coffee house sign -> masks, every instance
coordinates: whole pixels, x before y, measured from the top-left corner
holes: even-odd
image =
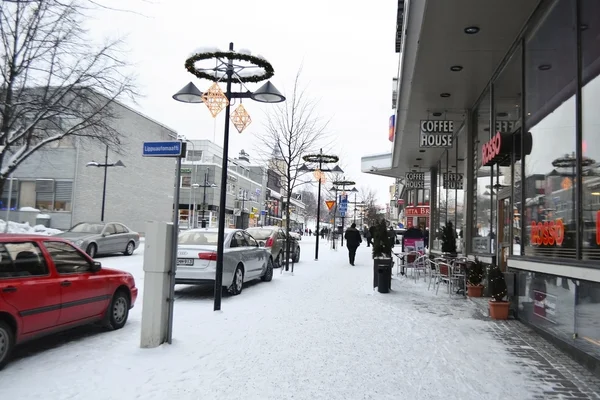
[[[409,172],[405,174],[405,183],[404,187],[407,189],[421,189],[425,188],[425,173],[421,172]]]
[[[453,145],[454,121],[450,120],[422,120],[420,123],[420,148],[451,148]]]

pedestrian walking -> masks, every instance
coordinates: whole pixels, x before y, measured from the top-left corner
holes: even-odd
[[[346,231],[344,237],[346,240],[346,244],[348,249],[349,255],[349,259],[350,265],[354,266],[355,261],[356,251],[362,241],[360,233],[356,228],[356,224],[352,223],[350,227]]]
[[[371,233],[366,225],[363,228],[363,234],[367,242],[367,247],[371,247],[372,242],[372,238]]]

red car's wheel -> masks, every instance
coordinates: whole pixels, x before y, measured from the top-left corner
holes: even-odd
[[[14,346],[15,341],[13,329],[4,321],[0,321],[0,370],[5,366],[9,359],[12,349]]]
[[[111,330],[115,330],[119,329],[123,327],[127,321],[130,307],[130,302],[128,294],[123,290],[118,290],[115,294],[106,312],[104,324],[107,328]]]

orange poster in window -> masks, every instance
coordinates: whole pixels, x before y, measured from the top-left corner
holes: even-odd
[[[557,219],[556,221],[548,221],[536,223],[534,220],[531,225],[531,245],[541,245],[545,246],[562,245],[565,235],[565,228],[561,219]]]

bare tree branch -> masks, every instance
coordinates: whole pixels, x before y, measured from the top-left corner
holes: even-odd
[[[120,133],[114,128],[118,113],[115,102],[124,97],[134,98],[136,94],[132,77],[127,72],[126,55],[120,51],[121,40],[109,41],[98,47],[91,44],[83,23],[87,6],[84,0],[37,0],[28,2],[3,3],[0,7],[0,74],[2,78],[0,88],[0,191],[11,173],[30,156],[51,143],[70,137],[92,140],[117,148],[121,141]]]
[[[266,119],[262,132],[257,134],[260,145],[255,148],[260,158],[269,163],[269,167],[282,177],[282,185],[285,189],[286,206],[286,231],[289,232],[290,226],[290,203],[293,193],[299,186],[308,184],[312,179],[306,174],[299,170],[303,163],[302,156],[318,152],[320,147],[327,144],[329,120],[323,119],[318,113],[318,102],[307,97],[306,88],[301,86],[300,80],[302,69],[300,68],[296,75],[291,95],[287,97],[287,101],[270,109],[266,113]],[[289,242],[287,247],[289,252]]]

